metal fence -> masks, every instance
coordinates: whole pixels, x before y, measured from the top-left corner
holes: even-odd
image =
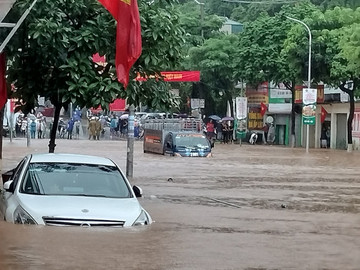
[[[168,131],[178,132],[182,131],[197,132],[201,132],[202,130],[202,121],[199,119],[149,119],[144,122],[143,127],[145,129],[161,130]]]

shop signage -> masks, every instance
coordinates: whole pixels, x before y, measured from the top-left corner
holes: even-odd
[[[164,71],[159,73],[161,74],[161,77],[163,77],[164,81],[169,82],[196,82],[200,81],[200,71]],[[144,77],[139,74],[136,78],[137,81],[146,81],[148,77]],[[160,76],[157,76],[151,75],[150,78],[159,78]]]
[[[268,104],[269,102],[268,93],[268,89],[269,87],[268,82],[263,82],[256,87],[250,85],[246,85],[246,95],[248,104],[256,104],[260,105],[261,103]]]
[[[193,98],[191,100],[191,107],[192,109],[205,108],[205,99]]]
[[[238,120],[247,118],[247,98],[245,97],[236,97],[236,116]]]
[[[269,103],[268,110],[269,113],[280,114],[287,114],[291,113],[292,108],[292,104],[290,103],[275,104]]]
[[[302,99],[303,95],[303,87],[302,85],[298,85],[296,86],[295,87],[295,103],[299,104],[303,103]],[[324,93],[324,85],[318,85],[317,88],[317,103],[323,103],[325,98]]]
[[[303,124],[311,125],[315,125],[316,106],[317,94],[317,89],[313,89],[305,88],[303,90],[303,98],[302,96],[303,104],[302,114],[303,118]]]

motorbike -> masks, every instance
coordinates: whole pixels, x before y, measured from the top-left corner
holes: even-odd
[[[249,143],[253,145],[256,144],[258,137],[257,133],[253,132],[250,136]]]

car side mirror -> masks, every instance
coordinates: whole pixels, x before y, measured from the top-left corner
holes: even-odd
[[[12,180],[10,181],[8,181],[3,184],[4,189],[6,192],[10,192],[13,193],[14,191],[14,185]]]
[[[3,184],[8,181],[9,181],[9,180],[12,176],[15,170],[16,169],[11,169],[13,170],[10,170],[6,172],[3,174],[2,173],[2,178]]]
[[[134,192],[136,197],[142,197],[142,189],[139,187],[135,185],[133,186],[133,190]]]

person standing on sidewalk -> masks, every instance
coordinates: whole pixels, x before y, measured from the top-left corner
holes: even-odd
[[[96,117],[95,125],[96,133],[95,131],[96,135],[96,140],[100,140],[100,135],[102,128],[101,121],[100,123],[99,117]]]
[[[74,120],[72,118],[68,121],[67,126],[67,135],[68,133],[67,139],[72,139],[72,136],[74,124]]]
[[[96,121],[95,117],[91,117],[90,122],[89,120],[88,130],[89,136],[89,140],[90,140],[92,136],[95,141],[96,139]]]
[[[45,124],[41,118],[38,119],[37,127],[37,131],[38,139],[42,139],[44,135],[45,129]]]
[[[116,135],[116,131],[115,129],[117,128],[118,122],[115,114],[114,114],[111,119],[110,126],[110,138],[112,139],[113,136]]]
[[[37,124],[36,123],[34,119],[32,120],[31,121],[30,126],[30,130],[31,138],[34,139],[35,139],[36,129]]]
[[[80,133],[80,127],[81,123],[80,120],[76,120],[74,124],[75,128],[75,138],[78,139],[79,139]]]

